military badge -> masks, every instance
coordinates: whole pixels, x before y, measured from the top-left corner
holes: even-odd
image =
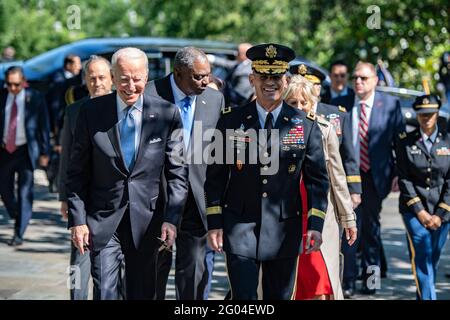
[[[430,102],[428,98],[424,98],[422,101],[423,104],[426,105],[430,104]]]
[[[327,117],[329,122],[333,125],[338,136],[342,134],[341,124],[339,115],[335,114],[331,114]]]
[[[291,122],[295,124],[299,124],[303,122],[303,120],[297,117],[295,117],[291,119]]]
[[[303,126],[301,125],[296,125],[295,127],[290,129],[288,133],[284,136],[282,140],[282,144],[285,146],[297,147],[301,148],[300,146],[304,147],[304,133]]]
[[[296,169],[296,165],[292,164],[290,165],[289,165],[288,169],[288,173],[290,174],[294,173]]]
[[[436,150],[436,155],[441,156],[446,156],[450,155],[450,149],[446,147],[442,147]]]
[[[302,65],[299,65],[298,70],[298,74],[302,75],[303,77],[307,72],[308,71],[306,66],[304,64],[300,64]]]
[[[266,57],[271,59],[275,58],[277,54],[277,49],[272,45],[268,45],[270,46],[266,47],[266,51],[265,53]]]

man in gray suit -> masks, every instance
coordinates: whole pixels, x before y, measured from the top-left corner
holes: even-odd
[[[61,205],[60,211],[64,219],[68,220],[68,209],[66,188],[65,186],[67,179],[67,168],[69,161],[75,127],[79,112],[82,105],[91,99],[111,93],[112,83],[110,62],[104,58],[95,55],[90,57],[84,66],[84,78],[89,95],[66,107],[64,119],[64,123],[61,136],[61,143],[62,149],[60,157],[59,174],[59,184],[58,188]],[[76,247],[72,244],[71,248],[70,265],[70,270],[74,275],[79,274],[79,283],[73,283],[70,292],[70,296],[71,300],[87,300],[88,296],[88,287],[90,275],[90,263],[89,254],[81,255]]]
[[[112,74],[116,92],[89,100],[81,108],[77,121],[67,175],[67,185],[70,225],[74,244],[83,255],[89,247],[94,284],[94,299],[118,299],[120,288],[120,275],[121,255],[125,257],[126,299],[154,299],[156,295],[156,271],[158,251],[162,243],[169,248],[176,239],[176,229],[187,194],[187,168],[182,162],[183,139],[181,119],[176,106],[156,96],[143,93],[148,77],[148,61],[145,52],[135,48],[122,48],[112,56]],[[160,188],[161,176],[165,177],[166,208],[164,212],[159,196],[162,192]]]
[[[221,93],[208,87],[211,70],[207,57],[201,50],[191,47],[187,47],[179,50],[176,55],[174,63],[174,72],[164,78],[150,82],[146,89],[149,94],[157,95],[177,106],[183,121],[185,146],[188,163],[189,188],[187,201],[182,213],[182,217],[176,244],[176,265],[175,270],[176,293],[177,299],[186,300],[202,300],[206,282],[201,280],[209,278],[205,274],[205,255],[207,230],[206,219],[206,211],[204,199],[204,184],[206,176],[206,163],[203,158],[197,164],[195,157],[201,156],[209,141],[203,141],[202,137],[205,130],[214,129],[224,106],[224,98]],[[162,251],[159,256],[158,263],[158,299],[165,299],[165,289],[172,259],[170,252]]]

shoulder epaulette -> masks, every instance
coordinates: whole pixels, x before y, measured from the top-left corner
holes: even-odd
[[[399,138],[401,139],[405,139],[407,137],[407,133],[405,132],[403,132],[399,134]]]
[[[348,111],[343,107],[339,105],[338,107],[339,111],[344,112]]]
[[[307,115],[307,118],[314,121],[316,118],[315,113],[311,111],[309,111]]]
[[[222,114],[227,114],[231,112],[232,110],[232,108],[230,107],[224,107],[222,110]]]
[[[329,123],[326,119],[321,116],[316,116],[315,118],[319,124],[321,124],[323,126],[328,127]]]

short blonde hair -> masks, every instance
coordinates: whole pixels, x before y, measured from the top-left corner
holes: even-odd
[[[319,98],[314,95],[314,87],[313,83],[308,80],[300,75],[294,75],[289,79],[289,83],[282,100],[288,100],[289,97],[300,91],[304,97],[308,104],[311,110],[312,106],[319,102]]]

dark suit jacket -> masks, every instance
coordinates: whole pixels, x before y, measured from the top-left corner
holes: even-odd
[[[323,91],[324,91],[321,95],[321,102],[328,104],[330,104],[333,98],[331,96],[331,88],[332,87],[329,86],[325,87]],[[347,95],[354,95],[354,92],[352,88],[348,87],[347,88]]]
[[[369,123],[369,157],[372,175],[378,195],[383,199],[389,194],[393,177],[396,175],[395,166],[395,160],[393,152],[400,133],[405,132],[405,124],[398,99],[394,97],[381,92],[376,91],[372,110]],[[350,114],[350,116],[353,122],[352,111],[355,100],[355,94],[344,96],[332,100],[332,104],[344,106]],[[359,154],[356,158],[359,159]]]
[[[49,155],[50,150],[49,139],[49,119],[44,98],[40,93],[30,88],[25,89],[25,129],[28,152],[33,168],[35,169],[40,155]],[[8,93],[7,89],[0,89],[0,142],[3,146],[3,135],[5,119],[5,110]]]
[[[81,108],[77,121],[71,154],[67,174],[67,185],[69,213],[72,217],[71,226],[87,224],[91,235],[91,249],[98,251],[106,245],[116,230],[127,208],[129,209],[132,238],[137,249],[144,238],[150,240],[152,245],[158,245],[157,238],[160,234],[160,228],[163,221],[177,225],[187,194],[187,169],[182,161],[181,154],[183,145],[182,132],[182,124],[177,107],[155,96],[144,94],[143,101],[142,128],[139,148],[134,166],[131,172],[126,167],[121,150],[115,92],[107,95],[89,100]],[[163,170],[167,184],[167,208],[165,215],[157,204],[161,175]]]
[[[197,122],[201,123],[202,132],[193,128],[190,140],[190,149],[188,153],[189,184],[192,189],[193,194],[205,228],[207,231],[206,211],[204,197],[204,184],[206,177],[206,162],[202,159],[203,152],[209,143],[208,139],[202,139],[204,131],[210,129],[215,129],[218,120],[224,105],[224,98],[222,94],[216,90],[212,89],[208,87],[203,93],[197,96],[194,118],[194,123]],[[164,78],[152,81],[147,85],[146,92],[159,96],[171,103],[175,103],[170,80],[170,74]],[[196,159],[200,160],[199,164]]]
[[[59,187],[58,185],[59,199],[61,201],[67,201],[66,185],[67,179],[67,169],[70,157],[70,153],[72,145],[74,133],[75,131],[76,123],[81,106],[86,102],[89,101],[89,97],[85,97],[66,107],[64,119],[64,124],[62,130],[60,144],[62,147],[60,158],[59,173]]]
[[[272,161],[274,172],[264,171],[262,161],[252,161],[258,148],[255,144],[260,126],[255,101],[243,107],[233,108],[231,112],[222,116],[217,125],[224,138],[223,155],[234,155],[235,163],[225,163],[220,159],[208,166],[205,187],[209,230],[223,228],[225,252],[263,261],[296,257],[300,250],[302,223],[301,213],[300,181],[302,172],[308,195],[308,230],[322,231],[327,204],[327,198],[329,183],[322,144],[321,131],[316,121],[305,113],[284,103],[273,130],[279,130],[279,148],[278,167]],[[226,129],[233,129],[230,134]]]

